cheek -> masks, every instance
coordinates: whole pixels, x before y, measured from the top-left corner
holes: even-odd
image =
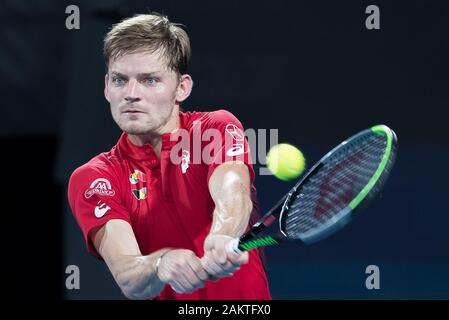
[[[113,115],[116,114],[118,114],[118,107],[120,106],[121,102],[121,96],[115,91],[110,91],[108,97],[109,97],[109,101],[110,109]]]
[[[113,88],[109,89],[109,97],[111,104],[114,103],[118,103],[121,99],[121,91],[116,89],[117,88]]]
[[[159,85],[155,87],[153,92],[154,92],[155,97],[159,99],[162,99],[167,96],[167,95],[169,91],[167,87],[168,86],[163,85]]]
[[[108,90],[107,91],[107,95],[106,97],[111,107],[111,111],[113,109],[116,104],[117,106],[117,94],[115,90],[109,86]]]
[[[175,96],[175,90],[166,86],[161,85],[154,88],[153,94],[148,97],[154,101],[154,102],[158,102],[162,104],[173,101]]]

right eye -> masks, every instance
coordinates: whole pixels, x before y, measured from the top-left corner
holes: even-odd
[[[112,77],[112,83],[117,86],[121,86],[122,85],[126,82],[125,81],[122,77]]]

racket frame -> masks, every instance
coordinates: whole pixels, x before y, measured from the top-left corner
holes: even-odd
[[[379,180],[386,166],[392,155],[393,146],[397,140],[395,133],[388,127],[384,125],[377,125],[360,132],[345,140],[336,146],[318,161],[314,165],[290,190],[287,194],[282,197],[275,206],[274,206],[263,216],[241,237],[235,239],[228,244],[227,249],[230,252],[240,253],[244,251],[263,246],[274,245],[284,242],[299,242],[305,244],[311,244],[327,237],[350,222],[352,218],[351,214],[363,201]],[[293,239],[286,234],[283,229],[285,225],[283,218],[284,214],[288,212],[291,198],[297,195],[301,188],[309,179],[315,175],[327,159],[335,152],[348,143],[366,134],[370,130],[376,134],[386,135],[387,142],[385,151],[379,165],[373,175],[365,186],[337,215],[340,216],[337,223],[329,221],[328,226],[325,226],[321,232],[315,232],[308,236],[302,236],[298,239]],[[261,237],[257,237],[261,232],[266,231],[276,218],[279,220],[277,225],[280,229],[275,233]]]

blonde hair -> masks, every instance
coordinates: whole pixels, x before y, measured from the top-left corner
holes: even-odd
[[[160,53],[162,57],[166,59],[168,68],[180,74],[187,73],[188,65],[191,53],[190,42],[187,33],[182,29],[180,24],[173,23],[165,16],[155,13],[150,14],[142,14],[127,18],[112,27],[105,37],[103,52],[107,68],[110,62],[126,54],[142,51],[148,51],[152,53]]]

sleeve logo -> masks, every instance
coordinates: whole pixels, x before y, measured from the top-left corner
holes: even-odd
[[[244,144],[234,144],[231,148],[227,150],[226,154],[231,157],[233,156],[237,156],[244,153]]]
[[[228,123],[226,127],[226,132],[231,135],[234,140],[237,141],[244,141],[244,134],[240,128],[235,125],[231,123]]]
[[[85,198],[88,199],[92,197],[92,196],[96,194],[102,196],[111,196],[111,197],[115,195],[115,191],[112,188],[111,184],[107,179],[103,178],[99,178],[97,179],[91,183],[90,187],[85,192]]]
[[[226,155],[229,156],[237,156],[242,154],[245,153],[244,147],[244,143],[241,142],[243,142],[245,137],[244,134],[240,128],[235,125],[236,124],[229,123],[226,127],[226,132],[232,137],[233,141],[238,142],[240,143],[235,143],[226,151]]]
[[[100,218],[104,216],[108,210],[112,209],[100,200],[94,210],[94,213],[97,218]]]

